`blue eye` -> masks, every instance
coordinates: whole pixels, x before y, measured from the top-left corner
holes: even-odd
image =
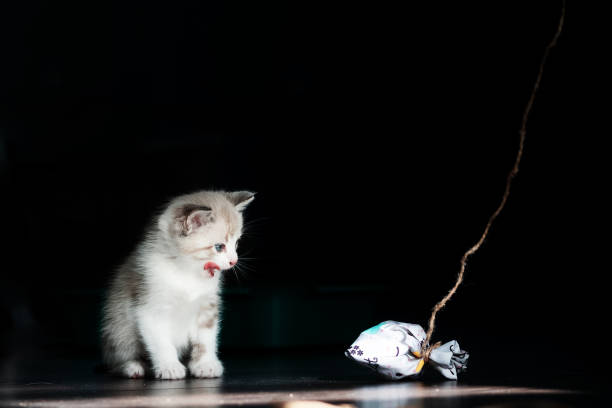
[[[224,246],[226,245],[221,243],[219,244],[215,244],[214,247],[217,252],[219,252],[219,253],[224,251],[226,246]]]

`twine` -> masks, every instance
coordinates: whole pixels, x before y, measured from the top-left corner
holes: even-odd
[[[434,344],[425,348],[424,353],[423,351],[422,357],[425,363],[426,363],[429,361],[431,352],[441,346],[442,343],[439,341]]]
[[[494,221],[502,211],[507,201],[510,191],[512,181],[519,171],[519,165],[522,158],[526,133],[526,126],[542,77],[545,63],[551,50],[556,44],[563,27],[565,16],[565,0],[562,3],[561,12],[557,29],[552,39],[545,49],[541,61],[536,79],[533,88],[522,117],[521,127],[519,132],[520,136],[519,145],[517,155],[513,166],[507,177],[505,190],[499,205],[490,217],[480,238],[472,247],[465,252],[460,261],[460,269],[455,284],[442,300],[437,303],[433,309],[429,321],[429,325],[425,341],[422,343],[424,348],[422,354],[426,363],[432,351],[441,345],[439,341],[433,345],[429,345],[435,326],[436,315],[446,304],[455,293],[462,282],[468,258],[476,252],[481,246],[485,240]]]

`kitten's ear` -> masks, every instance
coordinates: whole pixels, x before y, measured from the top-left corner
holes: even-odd
[[[186,236],[192,233],[197,229],[208,223],[213,221],[212,212],[211,208],[204,206],[195,206],[189,205],[179,208],[177,211],[176,223],[178,228],[177,228],[181,235]]]
[[[235,192],[230,192],[226,193],[228,200],[235,206],[238,211],[243,211],[253,200],[255,196],[255,192],[245,191],[237,191]]]

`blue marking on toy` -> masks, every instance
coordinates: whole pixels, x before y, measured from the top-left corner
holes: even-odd
[[[375,334],[379,331],[380,327],[386,322],[382,322],[377,325],[370,328],[364,331],[363,333],[371,334]]]

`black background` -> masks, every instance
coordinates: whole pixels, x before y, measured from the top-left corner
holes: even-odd
[[[278,342],[258,346],[344,347],[362,330],[386,319],[426,324],[430,309],[452,285],[462,253],[476,241],[500,198],[517,149],[519,124],[545,48],[556,28],[561,2],[489,2],[485,4],[354,4],[298,2],[53,2],[27,1],[1,6],[0,139],[2,241],[0,318],[6,354],[27,341],[40,348],[95,348],[99,299],[112,270],[130,251],[152,213],[173,196],[203,188],[248,189],[259,193],[245,215],[251,223],[240,247],[248,253],[248,270],[227,278],[228,293],[249,293],[260,302],[279,293],[311,292],[295,301],[305,310],[325,296],[330,314],[305,314],[297,324],[316,334],[299,344]],[[439,317],[439,339],[458,338],[475,356],[495,343],[522,354],[535,368],[559,357],[564,369],[592,362],[585,350],[602,337],[605,296],[601,208],[603,150],[595,143],[601,132],[593,122],[602,110],[589,97],[597,93],[594,55],[586,47],[584,29],[569,6],[565,30],[551,55],[529,123],[524,158],[509,201],[481,250],[470,260],[464,285]],[[347,302],[372,313],[335,322],[333,311]],[[270,318],[264,311],[247,322],[235,319],[224,324],[263,327]],[[331,335],[318,327],[337,327],[343,335]],[[280,302],[277,312],[290,314],[293,309]]]

